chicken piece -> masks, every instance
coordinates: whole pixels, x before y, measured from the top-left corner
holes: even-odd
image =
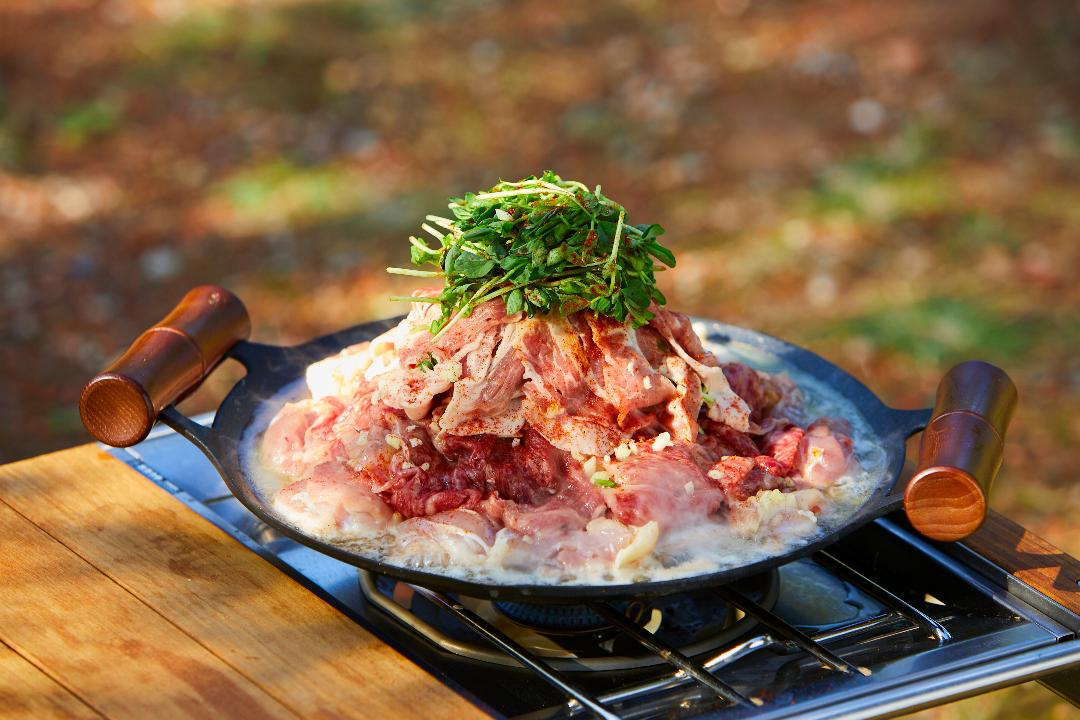
[[[318,465],[332,459],[338,453],[340,446],[333,432],[333,425],[346,406],[333,396],[317,400],[307,399],[285,405],[275,416],[266,430],[260,445],[260,456],[270,467],[293,478],[305,477]]]
[[[850,470],[852,463],[853,441],[845,431],[851,432],[845,422],[829,419],[819,419],[810,424],[799,445],[796,462],[801,478],[800,485],[804,487],[823,488],[829,487]]]
[[[467,509],[454,509],[425,517],[416,517],[401,523],[397,526],[398,544],[416,565],[441,567],[474,563],[477,557],[485,555],[495,542],[496,528],[490,520],[478,512]]]
[[[385,530],[392,515],[390,508],[339,462],[332,461],[319,464],[308,478],[294,483],[280,490],[273,501],[273,506],[288,521],[306,533],[331,539],[373,535]]]

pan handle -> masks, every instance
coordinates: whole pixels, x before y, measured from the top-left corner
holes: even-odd
[[[963,539],[976,531],[985,520],[991,485],[1001,465],[1005,434],[1017,404],[1017,389],[1007,373],[992,365],[978,360],[957,365],[946,373],[938,388],[936,402],[931,419],[922,435],[917,470],[905,489],[904,506],[909,521],[922,534],[934,540],[953,541]]]
[[[203,285],[190,290],[173,310],[157,324],[141,334],[121,357],[87,383],[81,393],[79,406],[82,423],[92,435],[103,443],[117,447],[126,447],[144,440],[164,408],[197,388],[227,352],[250,334],[251,324],[246,308],[232,292],[215,285]]]

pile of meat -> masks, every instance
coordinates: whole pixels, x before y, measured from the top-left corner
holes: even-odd
[[[667,530],[699,522],[738,524],[749,535],[772,522],[802,523],[810,527],[826,501],[825,490],[850,469],[852,449],[850,430],[843,422],[825,419],[801,423],[799,391],[785,376],[768,376],[740,363],[721,364],[704,348],[687,316],[658,307],[650,324],[636,329],[584,310],[568,317],[507,316],[500,299],[484,304],[435,337],[427,329],[439,306],[417,301],[403,323],[383,335],[311,366],[306,376],[311,398],[284,405],[261,439],[259,458],[282,483],[274,504],[291,522],[324,538],[340,540],[384,536],[401,558],[415,565],[485,564],[524,570],[573,568],[593,563],[608,568],[629,568],[649,557]]]

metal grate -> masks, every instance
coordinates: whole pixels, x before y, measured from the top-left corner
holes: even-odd
[[[532,653],[450,595],[413,585],[407,585],[416,593],[448,611],[479,636],[532,671],[567,697],[566,714],[573,716],[588,711],[600,718],[630,718],[651,707],[648,701],[651,696],[696,684],[731,704],[750,708],[763,706],[766,701],[758,696],[746,697],[717,677],[716,671],[748,654],[771,646],[780,645],[800,650],[837,673],[871,675],[871,669],[854,664],[835,654],[822,644],[856,635],[871,635],[869,642],[910,630],[925,630],[942,642],[948,641],[948,632],[938,623],[861,573],[829,556],[821,560],[843,569],[847,575],[888,598],[893,608],[872,619],[856,621],[810,637],[745,596],[727,588],[715,589],[719,596],[755,619],[767,632],[750,637],[703,661],[691,659],[656,638],[607,603],[589,602],[588,607],[635,641],[660,657],[676,670],[666,677],[595,695],[583,689],[540,657]],[[642,704],[626,715],[616,713],[609,706],[631,700]]]

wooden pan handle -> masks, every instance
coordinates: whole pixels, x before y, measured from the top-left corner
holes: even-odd
[[[190,290],[175,308],[156,325],[140,335],[120,358],[84,386],[79,405],[82,422],[91,435],[106,444],[117,447],[128,447],[146,438],[162,409],[197,388],[230,348],[250,334],[250,319],[242,302],[227,289],[214,285],[203,285]]]
[[[981,526],[986,516],[991,485],[1001,465],[1006,431],[1017,404],[1016,386],[1004,371],[985,362],[971,361],[956,366],[946,373],[939,386],[932,418],[922,436],[917,470],[905,490],[904,505],[909,521],[920,533],[934,540],[955,541],[969,536]]]

